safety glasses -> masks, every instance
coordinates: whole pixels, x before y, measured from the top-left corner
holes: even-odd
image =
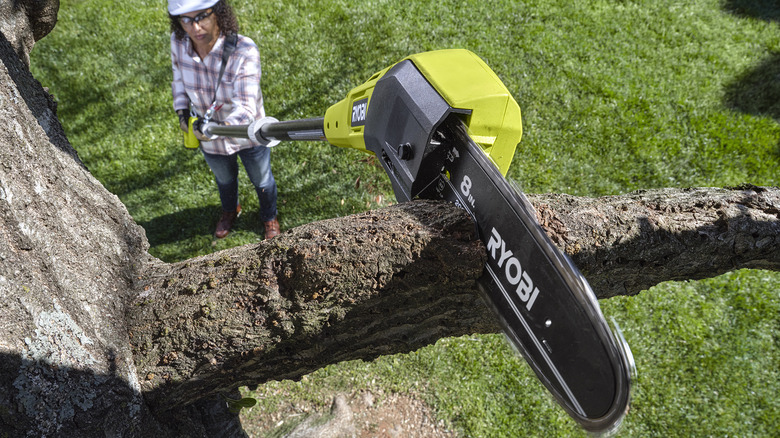
[[[214,13],[213,9],[209,9],[199,14],[194,17],[184,16],[178,16],[179,20],[182,25],[187,25],[187,26],[196,24],[209,17]]]

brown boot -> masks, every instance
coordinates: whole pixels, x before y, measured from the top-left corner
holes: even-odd
[[[223,212],[221,217],[218,222],[216,227],[215,236],[218,238],[222,238],[226,237],[229,233],[231,229],[236,218],[240,215],[241,211],[241,207],[239,204],[236,211],[230,212]]]
[[[278,220],[275,218],[270,221],[264,222],[265,228],[265,239],[267,240],[272,238],[276,236],[280,233],[280,226]]]

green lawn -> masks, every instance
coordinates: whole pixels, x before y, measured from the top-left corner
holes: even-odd
[[[780,184],[780,8],[775,2],[740,0],[702,1],[438,1],[434,2],[317,0],[300,2],[234,0],[243,32],[257,41],[263,62],[263,88],[268,114],[283,120],[318,116],[375,72],[412,53],[445,48],[466,48],[480,55],[512,91],[523,112],[524,134],[508,176],[528,193],[555,192],[589,196],[617,194],[644,188]],[[171,105],[169,41],[165,1],[62,0],[57,28],[32,51],[32,72],[56,96],[67,135],[92,173],[125,203],[133,217],[146,229],[153,255],[170,262],[260,240],[256,198],[246,178],[242,177],[241,194],[246,213],[228,238],[217,242],[211,235],[220,210],[215,184],[202,158],[182,147]],[[620,436],[780,436],[780,352],[780,274],[760,271],[737,271],[711,280],[662,284],[634,297],[619,297],[601,302],[604,313],[620,322],[639,366],[633,405]],[[302,382],[269,383],[255,393],[266,410],[277,404],[277,390],[324,404],[332,391],[378,388],[419,394],[436,409],[437,415],[467,436],[490,437],[583,435],[555,404],[521,361],[497,335],[447,339],[411,354],[381,358],[371,363],[348,363],[323,369]],[[272,160],[280,194],[280,218],[283,228],[383,206],[393,199],[388,179],[369,156],[323,143],[291,143],[276,147]],[[249,421],[262,410],[256,408],[244,416]]]

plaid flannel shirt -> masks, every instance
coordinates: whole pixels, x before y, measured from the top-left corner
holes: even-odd
[[[265,116],[260,81],[261,71],[259,51],[256,45],[250,38],[239,35],[236,49],[229,59],[219,86],[216,102],[218,109],[212,118],[214,122],[233,125],[247,124]],[[173,74],[172,89],[174,110],[191,109],[200,115],[204,115],[214,99],[214,93],[222,61],[225,36],[221,34],[208,55],[202,60],[194,49],[188,36],[180,40],[171,34],[171,54]],[[229,155],[258,144],[246,139],[221,137],[209,142],[201,142],[202,149],[209,154]]]

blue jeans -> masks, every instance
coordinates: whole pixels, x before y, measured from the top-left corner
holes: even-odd
[[[223,212],[236,211],[238,204],[238,167],[237,156],[241,158],[242,163],[257,193],[260,205],[260,217],[262,221],[269,221],[277,217],[277,189],[270,165],[270,149],[263,146],[258,146],[244,149],[233,155],[219,155],[202,152],[206,161],[214,175],[218,188]]]

